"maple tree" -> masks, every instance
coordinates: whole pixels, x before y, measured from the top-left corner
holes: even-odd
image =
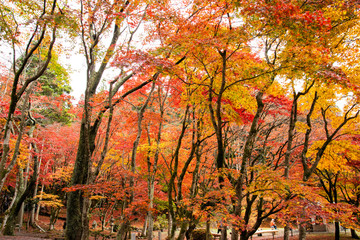
[[[56,1],[44,1],[39,4],[32,1],[25,4],[21,1],[12,1],[7,5],[1,5],[2,16],[1,20],[3,29],[7,30],[7,36],[2,39],[7,47],[11,50],[11,68],[6,80],[2,84],[3,95],[2,104],[2,116],[4,120],[3,124],[1,157],[0,168],[0,187],[1,191],[7,191],[7,186],[8,176],[15,173],[17,178],[13,200],[6,212],[1,227],[5,234],[14,234],[15,222],[19,211],[23,212],[23,203],[32,193],[36,188],[36,184],[38,177],[39,161],[37,144],[33,137],[36,126],[36,120],[40,116],[33,116],[31,101],[38,88],[36,84],[42,78],[44,85],[48,84],[44,79],[51,60],[55,42],[57,29],[61,27],[62,12],[56,9]],[[30,173],[30,160],[33,165],[33,172],[30,179],[28,176]],[[23,155],[29,154],[29,160],[25,160]],[[48,79],[55,81],[56,77],[54,75]],[[22,224],[22,214],[20,217]]]
[[[13,78],[9,103],[8,108],[6,111],[7,116],[4,128],[1,160],[0,165],[0,190],[4,185],[4,183],[8,174],[14,166],[16,160],[17,150],[15,150],[13,159],[7,166],[7,160],[9,151],[10,129],[10,125],[19,102],[24,94],[29,88],[30,84],[43,75],[51,59],[51,54],[55,41],[55,35],[57,27],[56,21],[52,22],[51,21],[47,22],[44,18],[47,13],[54,19],[59,14],[55,11],[56,1],[50,2],[45,1],[43,5],[33,4],[40,8],[31,12],[30,10],[27,16],[26,15],[28,22],[23,25],[31,24],[33,18],[35,22],[34,26],[34,31],[30,33],[29,39],[25,39],[26,48],[20,64],[16,64],[17,57],[15,48],[18,44],[22,44],[23,40],[19,37],[20,26],[17,22],[17,14],[23,14],[25,10],[24,7],[30,8],[31,4],[29,1],[28,5],[22,6],[21,2],[13,1],[14,6],[18,7],[16,15],[6,16],[6,19],[2,19],[6,25],[5,28],[12,34],[9,34],[10,40],[10,45],[12,46],[14,62],[12,62]],[[41,61],[42,63],[32,74],[28,75],[24,72],[29,60],[39,48],[48,33],[49,28],[51,36],[51,41],[47,49],[45,57]],[[5,5],[4,7],[4,11],[9,10]],[[21,140],[21,135],[17,138]],[[35,39],[38,34],[39,38]],[[13,26],[9,24],[13,22]],[[38,15],[38,11],[41,13]]]
[[[339,188],[343,201],[354,206],[355,208],[352,214],[356,222],[358,218],[358,212],[356,208],[359,206],[358,182],[357,178],[358,172],[358,162],[356,152],[358,151],[357,147],[353,147],[355,148],[347,149],[343,155],[347,161],[346,165],[348,170],[344,174],[342,171],[339,180],[340,184]],[[359,239],[359,237],[356,233],[355,228],[351,228],[351,234],[354,239]],[[358,136],[356,135],[352,137],[352,145],[358,141]]]
[[[70,4],[58,1],[29,2],[14,1],[0,5],[0,40],[14,46],[28,41],[26,49],[17,59],[18,51],[13,47],[12,73],[8,77],[2,72],[0,110],[3,142],[1,151],[0,175],[1,187],[17,193],[11,211],[17,212],[25,198],[36,195],[40,202],[51,207],[51,228],[66,200],[66,239],[89,239],[89,217],[101,220],[101,232],[109,223],[118,224],[117,239],[126,239],[135,223],[144,223],[142,234],[152,240],[155,222],[167,213],[169,239],[189,239],[193,231],[203,223],[206,227],[205,235],[209,238],[211,221],[221,222],[221,240],[226,239],[227,228],[231,228],[231,239],[248,240],[267,218],[276,216],[285,226],[284,240],[288,239],[289,227],[295,227],[296,218],[300,225],[299,239],[306,239],[305,226],[314,212],[330,219],[341,220],[355,232],[359,204],[356,177],[358,173],[353,134],[358,134],[358,29],[358,3],[354,1],[258,1],[248,0],[228,1],[141,1],[79,0]],[[62,49],[54,47],[58,27],[72,39],[78,41],[86,63],[86,90],[77,107],[73,107],[68,96],[68,74],[58,61]],[[15,220],[7,212],[5,220],[10,223],[4,233],[11,234]],[[335,236],[339,237],[339,226],[337,222]],[[39,123],[26,127],[26,122]]]

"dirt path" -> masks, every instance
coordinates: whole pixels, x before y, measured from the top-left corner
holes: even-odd
[[[16,231],[15,236],[1,236],[0,234],[0,240],[53,240],[54,238],[49,237],[49,235],[45,233],[40,233],[22,232],[17,232]]]

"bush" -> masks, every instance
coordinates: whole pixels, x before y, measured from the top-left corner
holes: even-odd
[[[206,229],[196,229],[192,232],[191,239],[194,240],[206,240]],[[209,238],[209,240],[213,239],[212,235],[210,233]]]

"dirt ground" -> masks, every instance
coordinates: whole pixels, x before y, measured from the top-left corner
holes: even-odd
[[[64,218],[57,221],[55,225],[55,230],[51,231],[48,231],[49,217],[45,216],[39,216],[39,220],[36,222],[47,232],[40,232],[40,230],[31,228],[26,229],[24,224],[22,231],[16,230],[15,236],[0,236],[0,240],[52,240],[59,239],[57,240],[63,239],[63,230]],[[308,234],[307,237],[308,240],[333,240],[334,236],[331,234],[326,234]],[[269,240],[273,239],[271,235],[269,236],[263,236],[261,237],[257,236],[253,236],[253,240]],[[281,231],[279,231],[279,234],[273,238],[278,240],[283,239],[283,235]],[[348,232],[346,237],[344,233],[340,238],[343,240],[351,239]],[[158,234],[156,231],[154,234],[154,240],[158,240]],[[167,233],[162,233],[161,239],[165,239]],[[297,240],[299,236],[295,236],[291,237],[291,240]],[[90,237],[90,240],[94,240],[96,237]],[[24,221],[26,222],[26,216]]]
[[[50,238],[45,234],[40,234],[25,232],[27,233],[16,233],[16,236],[0,236],[0,240],[51,240],[55,238]]]

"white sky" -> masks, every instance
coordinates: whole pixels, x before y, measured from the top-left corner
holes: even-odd
[[[73,103],[77,103],[80,99],[83,94],[84,94],[86,86],[86,65],[85,58],[82,54],[78,54],[74,53],[70,56],[64,56],[64,55],[59,57],[60,62],[65,64],[67,68],[71,69],[70,74],[70,83],[72,90],[71,95],[75,98]]]

